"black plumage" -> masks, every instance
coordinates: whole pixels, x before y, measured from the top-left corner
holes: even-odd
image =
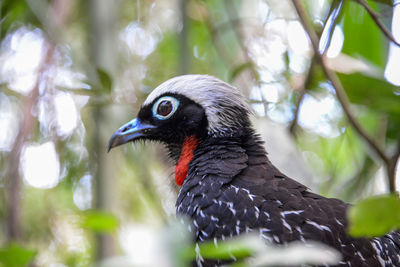
[[[147,99],[139,113],[138,120],[148,126],[126,131],[127,125],[120,128],[110,141],[109,148],[137,139],[146,139],[163,141],[170,149],[171,155],[185,174],[176,203],[177,214],[186,216],[191,219],[196,240],[201,242],[207,240],[220,240],[246,233],[255,231],[267,242],[282,244],[297,240],[303,241],[312,240],[322,242],[340,251],[343,257],[338,266],[400,266],[400,233],[395,231],[378,238],[352,238],[346,233],[347,224],[346,213],[349,205],[337,199],[329,199],[308,191],[307,187],[286,176],[270,163],[262,142],[251,126],[248,116],[249,111],[240,96],[228,85],[210,76],[190,75],[175,78],[163,84]],[[166,115],[165,108],[161,117],[159,113],[159,101],[172,111]],[[185,146],[190,135],[197,141],[190,146]],[[199,260],[198,265],[219,264],[215,261],[203,262]],[[186,159],[188,164],[182,166],[182,157]],[[178,100],[170,100],[169,95]],[[198,93],[188,90],[198,90]]]

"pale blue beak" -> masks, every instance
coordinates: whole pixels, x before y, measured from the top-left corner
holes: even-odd
[[[150,129],[156,128],[156,126],[149,124],[142,123],[138,118],[135,118],[118,129],[112,136],[109,141],[108,146],[108,151],[117,146],[121,145],[139,138],[144,136],[148,133]]]

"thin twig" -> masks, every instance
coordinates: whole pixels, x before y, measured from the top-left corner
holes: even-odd
[[[392,34],[379,19],[379,16],[371,7],[365,0],[357,0],[359,4],[363,6],[371,17],[375,23],[380,29],[385,36],[395,44],[400,47],[400,42],[396,41],[393,35]]]
[[[335,91],[338,100],[341,105],[344,112],[349,122],[353,127],[356,131],[375,153],[381,158],[384,163],[388,173],[390,186],[390,190],[393,194],[395,192],[394,179],[391,169],[390,165],[392,164],[389,158],[376,142],[372,139],[361,125],[356,119],[351,112],[350,107],[350,103],[348,99],[344,89],[339,79],[335,73],[329,69],[326,60],[326,56],[319,54],[319,40],[308,17],[308,15],[299,0],[294,0],[292,1],[297,12],[301,22],[310,39],[315,55],[319,60],[321,64],[323,70],[328,80],[331,84]]]
[[[296,132],[298,121],[298,120],[300,109],[301,104],[306,93],[306,88],[304,87],[303,86],[300,90],[298,98],[296,104],[294,115],[294,117],[289,127],[289,131],[293,137],[296,137]]]
[[[388,162],[388,158],[384,152],[380,147],[369,135],[357,120],[351,112],[350,107],[350,103],[348,99],[344,89],[341,83],[336,74],[329,69],[326,62],[326,58],[321,58],[323,68],[324,72],[328,79],[331,83],[335,90],[338,99],[350,123],[369,145],[379,156],[386,163]]]
[[[389,177],[390,181],[390,188],[394,188],[395,191],[396,185],[396,167],[399,161],[400,157],[400,135],[399,133],[396,150],[392,157],[390,158],[389,162],[388,170],[387,170]]]
[[[394,158],[398,159],[400,156],[400,132],[399,135],[397,143],[397,149],[393,156],[393,158]]]

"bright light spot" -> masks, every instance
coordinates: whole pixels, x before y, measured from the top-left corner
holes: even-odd
[[[341,9],[343,4],[344,3],[340,2],[338,7],[331,13],[325,23],[325,27],[322,32],[319,44],[319,48],[318,48],[320,53],[327,52],[327,56],[332,58],[338,56],[343,46],[344,36],[340,26],[334,24],[334,20],[339,16],[339,12]],[[332,36],[329,36],[332,30],[332,26],[333,28]],[[327,46],[329,42],[329,48]]]
[[[337,25],[335,28],[333,33],[331,42],[329,47],[327,51],[327,57],[333,58],[339,55],[342,49],[344,40],[344,35],[342,30],[340,26]]]
[[[385,72],[385,76],[387,80],[396,85],[400,86],[400,48],[396,45],[392,43],[390,45],[389,57]],[[400,4],[396,5],[395,4],[392,22],[392,33],[395,39],[399,42],[400,42]]]
[[[305,57],[303,55],[297,54],[291,51],[288,51],[289,59],[289,68],[294,72],[299,73],[303,73],[307,70],[305,69],[308,68],[309,64],[308,65],[309,60]]]
[[[268,72],[274,73],[278,74],[285,70],[285,61],[283,56],[286,50],[286,46],[283,38],[282,33],[286,31],[286,21],[282,19],[276,19],[266,24],[264,29],[265,33],[265,36],[249,36],[246,41],[246,43],[249,49],[250,56],[257,66],[259,67],[259,71],[268,70]]]
[[[277,83],[273,84],[263,84],[261,88],[263,94],[266,101],[267,100],[269,102],[274,103],[278,102],[279,98],[279,95],[278,86],[281,87],[281,85]]]
[[[286,46],[283,40],[284,38],[284,34],[282,33],[285,33],[287,28],[287,24],[286,20],[282,19],[275,19],[266,24],[265,28],[266,32],[266,37],[268,42],[267,45],[267,52],[274,53],[283,54],[286,50]],[[263,41],[263,38],[259,40],[259,41]]]
[[[124,227],[122,227],[118,234],[122,250],[130,257],[135,266],[158,266],[153,264],[157,261],[158,262],[162,260],[156,258],[160,256],[155,257],[155,253],[159,250],[160,243],[158,242],[160,233],[156,231],[148,226],[142,225],[131,225]]]
[[[8,83],[9,88],[24,94],[27,94],[35,86],[37,75],[37,71],[43,55],[43,50],[44,38],[41,30],[37,29],[31,30],[25,27],[22,27],[10,35],[8,35],[2,45],[0,56],[0,71],[1,81]]]
[[[374,195],[379,195],[388,193],[389,187],[386,172],[384,168],[385,167],[380,167],[376,173],[374,179],[372,180],[372,184],[371,188]],[[396,172],[395,170],[396,176],[396,191],[398,192],[400,189],[400,164],[398,163],[396,167]]]
[[[387,193],[388,191],[389,186],[388,185],[385,172],[384,167],[380,167],[376,173],[374,178],[372,181],[372,193],[375,195],[379,195]]]
[[[121,32],[120,37],[128,46],[132,54],[142,57],[144,59],[154,51],[159,41],[159,33],[156,28],[143,28],[141,24],[136,21],[132,22]]]
[[[252,108],[257,115],[263,117],[261,116],[265,116],[265,106],[263,102],[262,104],[263,99],[261,93],[261,91],[259,87],[255,87],[251,90],[249,98],[254,101],[256,102],[251,104]]]
[[[298,121],[299,125],[309,130],[321,135],[325,137],[335,137],[341,134],[340,130],[336,128],[333,122],[337,120],[341,117],[341,111],[334,97],[330,95],[317,99],[310,95],[306,94],[302,102],[300,109]]]
[[[310,48],[309,41],[308,37],[301,24],[299,21],[292,21],[288,23],[287,34],[289,48],[295,53],[304,55],[310,53]]]
[[[252,103],[251,106],[252,108],[255,113],[256,114],[261,117],[265,116],[265,111],[264,104],[262,103]]]
[[[11,150],[12,146],[12,142],[13,142],[17,134],[18,128],[18,120],[15,115],[17,111],[15,108],[6,96],[0,93],[0,130],[1,128],[0,135],[0,151],[7,151]]]
[[[251,52],[253,56],[253,60],[260,69],[265,69],[273,73],[281,73],[285,68],[285,62],[283,56],[284,50],[285,48],[281,40],[276,39],[274,42],[274,45],[269,45],[273,42],[266,44],[265,45],[266,39],[262,38],[258,38],[257,40],[252,40],[248,45]]]
[[[61,66],[61,65],[56,68],[51,69],[52,73],[52,79],[56,85],[66,88],[75,89],[87,89],[88,91],[92,87],[84,82],[87,78],[85,74],[78,72],[74,71],[68,66]]]
[[[255,86],[253,88],[250,93],[250,99],[257,101],[263,102],[264,101],[270,103],[274,103],[278,102],[279,98],[279,89],[283,88],[282,87],[279,83],[268,83],[266,84],[262,84],[261,87]]]
[[[247,0],[243,2],[239,8],[240,12],[239,16],[243,19],[243,23],[246,23],[249,18],[258,20],[262,23],[264,24],[268,22],[269,18],[269,16],[265,15],[270,13],[271,11],[269,6],[265,1],[261,0]]]
[[[287,123],[293,119],[293,114],[291,110],[289,105],[285,103],[279,103],[271,105],[270,106],[268,112],[268,116],[274,121],[283,124]]]
[[[199,59],[198,45],[195,45],[193,48],[193,53],[194,57]]]
[[[79,209],[84,210],[88,209],[91,207],[92,201],[92,188],[91,190],[92,182],[92,176],[88,174],[84,176],[74,185],[73,196],[74,203],[78,206]]]
[[[205,53],[201,53],[199,50],[199,46],[197,45],[196,44],[193,48],[193,53],[194,57],[200,60],[205,60],[206,56],[205,58]]]
[[[22,155],[22,167],[24,179],[28,184],[34,187],[41,188],[50,188],[54,187],[58,184],[59,180],[60,168],[58,157],[56,152],[54,142],[47,142],[41,145],[31,145],[25,148]]]
[[[73,99],[71,95],[67,93],[59,93],[55,96],[54,103],[56,112],[57,120],[57,129],[59,135],[67,135],[71,134],[74,129],[76,128],[77,124],[77,120],[78,116],[76,107]]]
[[[266,23],[268,19],[268,16],[266,16],[270,11],[270,6],[264,1],[257,0],[256,3],[255,8],[256,6],[256,10],[251,10],[256,12],[255,13],[249,14],[243,14],[243,18],[247,17],[245,15],[251,16],[252,15],[256,14],[257,18],[258,18],[264,23]],[[247,0],[246,2],[242,2],[242,7],[250,6],[249,4],[248,6]]]

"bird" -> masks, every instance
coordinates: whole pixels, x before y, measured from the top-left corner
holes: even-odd
[[[255,232],[266,242],[280,245],[295,241],[303,242],[312,241],[321,242],[339,251],[343,258],[334,266],[400,266],[400,232],[393,231],[383,236],[374,238],[353,238],[347,232],[348,222],[346,215],[350,205],[338,199],[324,197],[312,192],[304,185],[290,178],[277,169],[270,161],[263,142],[252,126],[250,119],[252,112],[250,106],[238,89],[223,81],[210,75],[191,74],[171,78],[157,87],[149,94],[139,110],[137,117],[120,127],[112,136],[108,144],[108,150],[127,143],[142,140],[161,142],[167,147],[170,156],[175,163],[175,182],[180,187],[176,203],[176,215],[189,217],[196,242],[214,241],[218,242],[244,233]],[[199,259],[197,266],[218,266],[222,262]]]

